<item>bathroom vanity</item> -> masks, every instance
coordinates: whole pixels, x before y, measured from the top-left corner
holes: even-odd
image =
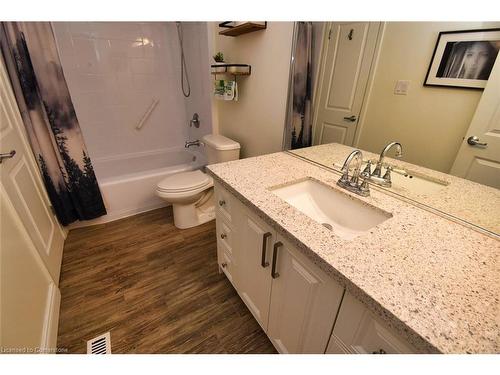
[[[214,177],[215,185],[218,264],[279,352],[284,353],[494,353],[500,352],[498,301],[500,293],[498,255],[500,243],[497,237],[482,233],[376,189],[367,197],[358,196],[336,186],[339,175],[284,152],[208,166],[208,173]],[[320,205],[323,217],[309,208]]]

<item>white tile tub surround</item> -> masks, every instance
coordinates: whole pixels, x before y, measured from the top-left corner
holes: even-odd
[[[65,75],[84,137],[93,161],[126,154],[173,148],[183,145],[190,136],[198,138],[212,131],[210,97],[207,93],[210,78],[206,23],[184,23],[184,44],[191,84],[191,97],[187,99],[183,97],[180,87],[180,52],[175,22],[54,22],[53,26]],[[200,112],[203,126],[192,133],[188,126],[188,121],[194,111]],[[136,126],[155,98],[160,101],[139,132]],[[97,172],[98,179],[108,177]]]

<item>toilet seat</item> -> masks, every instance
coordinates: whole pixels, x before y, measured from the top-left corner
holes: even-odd
[[[193,191],[202,190],[213,185],[213,181],[211,177],[199,170],[194,170],[196,171],[183,172],[172,175],[164,179],[158,183],[157,190],[164,193],[184,193]]]

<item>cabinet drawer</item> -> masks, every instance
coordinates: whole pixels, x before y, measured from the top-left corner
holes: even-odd
[[[236,288],[236,284],[234,272],[234,263],[231,256],[227,252],[223,251],[219,251],[218,261],[219,263],[220,268],[222,271],[233,285]]]
[[[221,214],[217,214],[216,222],[216,226],[217,244],[218,249],[222,250],[233,256],[234,236],[234,232],[231,226]]]
[[[360,302],[351,295],[346,292],[340,308],[339,314],[327,349],[327,353],[365,353],[381,354],[414,353],[417,351],[397,333]]]
[[[221,213],[228,221],[232,222],[232,211],[235,204],[234,202],[236,198],[231,195],[228,191],[219,184],[215,183],[215,190],[216,208],[217,212]]]

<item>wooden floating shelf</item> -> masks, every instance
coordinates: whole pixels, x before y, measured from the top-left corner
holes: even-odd
[[[211,75],[224,74],[228,74],[236,76],[236,75],[241,76],[247,76],[251,74],[251,66],[247,64],[231,64],[217,64],[211,65]]]
[[[229,27],[226,29],[219,32],[219,35],[235,37],[244,34],[265,29],[267,28],[267,22],[263,23],[265,24],[260,23],[250,22],[246,22],[244,23],[234,27]]]

